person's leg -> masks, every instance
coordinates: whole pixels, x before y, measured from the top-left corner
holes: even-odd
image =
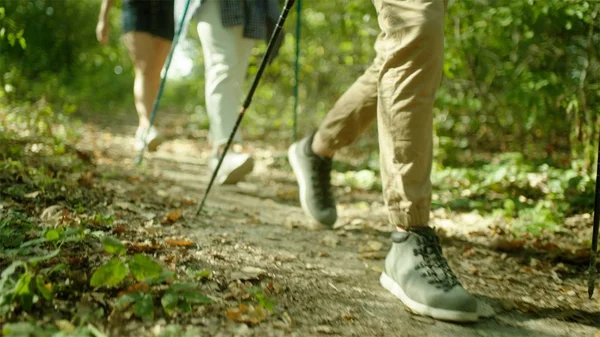
[[[353,143],[362,135],[375,120],[377,115],[377,92],[379,72],[383,63],[382,55],[378,54],[371,65],[344,93],[337,101],[333,107],[328,113],[315,134],[311,146],[314,153],[323,157],[332,157],[336,151]],[[380,34],[375,45],[375,49],[379,45],[383,34]]]
[[[220,5],[219,0],[206,0],[200,8],[198,16],[199,22],[197,27],[200,40],[202,44],[204,59],[206,84],[205,88],[207,111],[209,116],[211,133],[211,140],[215,149],[225,144],[234,126],[240,108],[243,91],[243,85],[253,44],[253,40],[243,38],[243,26],[229,27],[224,27],[221,20]],[[234,141],[241,142],[241,136],[238,131]]]
[[[383,194],[389,212],[390,222],[399,229],[392,236],[393,245],[386,259],[384,271],[380,279],[383,286],[399,298],[413,312],[443,320],[456,321],[474,321],[478,319],[476,299],[465,290],[454,275],[442,253],[439,240],[434,230],[428,227],[431,197],[430,177],[432,162],[432,113],[437,89],[440,83],[443,67],[443,26],[445,9],[443,0],[374,0],[378,15],[379,24],[384,34],[378,53],[385,56],[379,76],[378,107],[378,123]]]
[[[221,20],[220,4],[218,0],[207,0],[201,5],[198,16],[199,22],[197,27],[203,50],[205,69],[205,89],[207,110],[210,122],[210,134],[215,156],[210,163],[212,170],[216,167],[218,160],[217,156],[225,145],[234,127],[240,109],[244,82],[254,41],[243,37],[243,26],[224,27]],[[254,165],[251,157],[247,154],[229,151],[219,171],[218,182],[222,184],[233,184],[241,180],[252,171]],[[233,140],[238,143],[243,140],[238,129]]]
[[[337,221],[337,211],[330,184],[330,178],[333,154],[338,150],[353,143],[375,121],[377,114],[377,95],[378,77],[383,61],[382,57],[378,55],[371,66],[365,71],[337,101],[317,130],[314,134],[301,140],[290,147],[288,157],[297,179],[299,187],[299,197],[302,207],[307,214],[318,222],[330,226]],[[380,37],[375,45],[380,44]]]
[[[146,129],[149,125],[149,115],[152,109],[152,105],[155,94],[152,95],[154,82],[151,77],[149,68],[153,61],[154,56],[153,47],[154,49],[153,37],[148,33],[135,31],[131,31],[123,35],[123,40],[128,50],[134,66],[135,75],[133,88],[135,105],[139,118],[139,126]]]
[[[143,136],[148,131],[147,142],[148,151],[154,151],[160,143],[160,139],[155,129],[147,131],[150,124],[149,119],[158,91],[160,83],[160,74],[171,45],[171,41],[157,37],[145,32],[132,31],[125,34],[123,38],[134,64],[135,73],[134,86],[134,94],[135,106],[138,113],[139,121],[139,125],[136,135],[136,142],[135,147],[138,151],[143,145]]]
[[[154,93],[154,97],[156,98],[158,91],[160,87],[161,75],[163,69],[168,55],[171,49],[172,41],[159,37],[153,37],[154,51],[154,56],[152,59],[152,63],[149,68],[151,76],[153,82],[152,89]]]

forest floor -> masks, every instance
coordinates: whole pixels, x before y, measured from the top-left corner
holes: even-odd
[[[589,235],[590,214],[569,219],[563,232],[523,240],[507,235],[490,220],[472,213],[461,213],[440,209],[432,212],[432,223],[443,238],[444,252],[463,285],[480,299],[482,306],[494,309],[495,315],[473,324],[452,324],[410,314],[399,301],[378,284],[391,233],[380,192],[335,186],[340,219],[332,229],[312,224],[299,207],[296,182],[286,159],[287,142],[269,143],[259,140],[251,141],[256,161],[255,170],[245,181],[235,186],[214,186],[203,214],[195,214],[210,175],[207,165],[210,151],[203,133],[187,134],[181,130],[184,121],[175,119],[162,125],[169,138],[155,153],[148,154],[140,168],[135,166],[131,147],[135,130],[132,126],[88,124],[81,140],[65,151],[78,166],[49,165],[62,182],[59,187],[36,190],[34,182],[13,175],[0,177],[4,193],[0,194],[0,219],[20,211],[39,230],[84,226],[93,232],[116,237],[126,248],[123,258],[139,253],[153,257],[182,281],[195,284],[205,300],[191,300],[188,309],[167,313],[163,297],[169,283],[147,286],[131,277],[114,288],[88,286],[93,272],[111,257],[98,242],[87,238],[73,244],[65,243],[59,256],[41,263],[46,269],[64,260],[68,268],[58,281],[48,274],[45,286],[55,294],[50,304],[38,301],[30,311],[15,307],[0,323],[35,322],[38,328],[51,327],[67,333],[81,326],[91,326],[107,336],[467,336],[600,336],[600,301],[587,299],[586,248],[573,237]],[[136,306],[117,305],[114,300],[126,293],[150,294],[154,306],[148,320],[131,316],[144,311]],[[26,155],[19,157],[25,169],[52,159],[40,155]],[[12,255],[0,252],[0,267],[7,268]],[[350,163],[351,149],[335,159]],[[7,193],[6,189],[22,184],[22,192]],[[23,324],[13,325],[13,331],[32,329]]]

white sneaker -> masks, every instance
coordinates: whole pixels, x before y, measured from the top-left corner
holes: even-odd
[[[219,184],[235,184],[242,180],[250,173],[251,173],[254,167],[254,163],[253,159],[249,154],[233,152],[228,152],[225,156],[215,181]],[[209,161],[209,168],[214,171],[220,158],[216,156]]]
[[[148,152],[152,152],[156,151],[159,145],[163,143],[163,139],[153,125],[149,130],[146,139],[146,144]],[[147,130],[143,128],[139,127],[136,132],[134,146],[135,150],[139,151],[143,148],[144,144],[143,138],[146,131]]]

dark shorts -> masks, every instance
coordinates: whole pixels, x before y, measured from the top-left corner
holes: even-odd
[[[174,37],[175,24],[174,23],[174,0],[124,0],[122,8],[122,33],[124,34],[133,31],[143,32],[172,41]]]

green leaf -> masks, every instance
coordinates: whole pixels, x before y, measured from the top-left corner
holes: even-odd
[[[21,47],[21,48],[25,50],[27,47],[26,41],[25,39],[21,37],[20,39],[19,37],[19,43]]]
[[[105,250],[105,251],[111,254],[120,255],[126,251],[126,247],[125,246],[121,241],[109,236],[105,236],[102,242]]]
[[[46,232],[45,237],[46,240],[52,242],[50,241],[55,241],[59,239],[60,238],[60,234],[57,230],[53,229],[51,229]]]
[[[193,272],[193,276],[202,279],[207,279],[211,277],[212,277],[213,272],[211,270],[207,269],[203,269],[203,270]]]
[[[166,313],[170,315],[174,310],[176,308],[179,301],[179,295],[175,292],[171,290],[165,292],[161,299],[161,304]]]
[[[160,276],[163,269],[161,265],[153,259],[142,254],[135,254],[128,262],[129,268],[135,278],[139,281],[152,280],[157,278]]]
[[[43,280],[40,276],[37,276],[36,279],[36,284],[38,292],[46,301],[51,301],[53,296],[51,292],[46,288],[45,288]]]
[[[176,292],[193,291],[194,291],[197,289],[198,285],[195,283],[176,283],[178,284],[174,284],[169,288],[172,290]]]
[[[186,313],[191,311],[191,307],[190,303],[189,303],[185,301],[180,301],[177,306],[181,311],[186,312]]]
[[[26,322],[22,322],[18,323],[8,323],[3,327],[1,332],[5,336],[19,337],[38,336],[48,336],[49,334],[44,331],[42,331],[39,327],[32,323]]]
[[[14,294],[16,299],[18,299],[19,303],[24,309],[29,311],[32,308],[34,295],[32,287],[32,283],[33,278],[31,273],[27,272],[21,275],[15,288]]]
[[[47,275],[49,276],[55,273],[59,273],[63,271],[68,270],[68,265],[64,263],[60,263],[47,270]]]
[[[13,261],[11,265],[6,268],[0,275],[1,278],[5,278],[14,273],[15,273],[16,269],[21,266],[26,267],[24,262],[19,260],[17,261]]]
[[[46,238],[39,238],[31,240],[25,242],[20,245],[20,248],[25,248],[27,247],[36,245],[47,242]]]
[[[134,310],[135,315],[141,318],[146,319],[153,319],[154,315],[154,311],[152,295],[148,294],[142,294],[140,298],[136,301],[135,305]]]
[[[105,264],[101,266],[94,272],[90,281],[90,285],[93,287],[98,287],[105,286],[112,287],[117,285],[126,277],[128,272],[127,267],[124,263],[117,258],[113,258]]]
[[[30,288],[30,284],[32,279],[32,274],[28,272],[25,272],[25,273],[21,275],[15,288],[15,295],[24,295],[29,294],[32,292]]]
[[[139,292],[136,292],[132,293],[127,293],[121,296],[115,303],[115,307],[116,307],[120,310],[124,309],[126,307],[132,303],[134,303],[141,298],[141,294]]]
[[[33,265],[36,265],[37,263],[51,259],[55,257],[60,253],[60,249],[57,249],[45,255],[39,256],[38,256],[28,259],[28,262]]]
[[[192,304],[208,304],[212,302],[210,298],[203,294],[197,291],[191,292],[192,291],[187,291],[181,293],[182,298],[186,301]]]
[[[165,282],[172,278],[174,276],[176,276],[174,272],[172,272],[167,269],[163,269],[158,277],[154,278],[150,280],[147,280],[148,283],[152,285],[153,284],[160,284]]]

